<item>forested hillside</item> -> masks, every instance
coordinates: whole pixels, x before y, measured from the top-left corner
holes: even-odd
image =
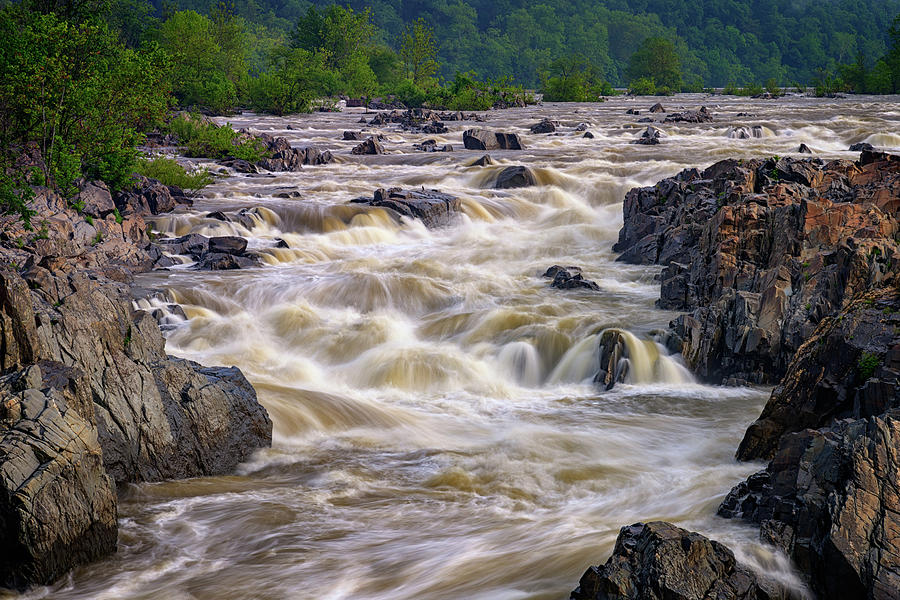
[[[838,63],[852,63],[861,57],[869,68],[886,53],[888,27],[900,11],[900,0],[547,0],[532,2],[524,0],[352,0],[349,4],[358,11],[368,6],[383,42],[394,48],[405,25],[421,17],[435,30],[442,76],[449,78],[457,71],[475,70],[481,77],[511,76],[517,81],[534,87],[539,81],[539,73],[555,59],[574,54],[582,55],[613,84],[625,85],[627,60],[646,37],[659,36],[676,41],[687,83],[698,78],[708,85],[761,83],[773,77],[780,85],[809,82],[827,72],[836,72]],[[328,0],[234,0],[233,10],[251,23],[262,25],[270,32],[290,32],[310,5],[327,6]],[[176,0],[174,6],[208,12],[211,0]],[[161,12],[173,10],[172,0],[155,0]]]

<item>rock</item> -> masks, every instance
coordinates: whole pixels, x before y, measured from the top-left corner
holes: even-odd
[[[254,164],[242,159],[232,158],[222,160],[218,161],[218,164],[230,168],[239,173],[259,173],[258,167]]]
[[[894,237],[900,229],[897,219],[900,163],[881,153],[859,162],[785,158],[743,161],[725,160],[701,172],[691,168],[650,188],[629,191],[624,201],[625,223],[614,249],[622,254],[620,261],[662,265],[660,308],[689,311],[669,324],[675,336],[683,340],[682,352],[688,365],[702,378],[717,383],[733,378],[756,383],[776,383],[801,345],[811,336],[818,323],[860,292],[880,285],[894,277],[900,252]]]
[[[584,133],[583,138],[592,139],[594,139],[595,136],[589,131]]]
[[[586,123],[583,122],[581,123],[575,127],[574,131],[579,132],[583,132],[588,130],[590,126]]]
[[[259,261],[249,257],[238,256],[226,253],[218,253],[210,252],[202,257],[197,263],[194,268],[198,270],[234,270],[243,268],[247,268],[259,265]]]
[[[350,201],[354,203],[389,209],[398,215],[421,220],[426,227],[433,228],[449,225],[460,210],[460,199],[435,190],[403,190],[399,188],[392,188],[388,190],[381,189],[376,190],[373,198],[358,198]]]
[[[699,110],[668,114],[664,120],[665,123],[674,122],[704,123],[713,121],[713,116],[705,107],[701,107]]]
[[[860,419],[880,414],[893,407],[900,406],[900,292],[890,287],[873,291],[855,299],[836,316],[825,317],[807,341],[799,348],[779,386],[775,388],[759,419],[749,427],[737,451],[739,460],[771,459],[784,435],[806,429],[827,427],[839,419]]]
[[[556,129],[559,124],[545,117],[539,122],[531,126],[530,130],[532,134],[541,134],[552,133],[556,131]]]
[[[863,142],[853,144],[849,147],[849,151],[859,152],[864,151],[872,151],[876,149],[870,144],[865,142]]]
[[[653,123],[654,121],[655,120],[649,117],[645,117],[643,118],[639,119],[638,118],[637,123]]]
[[[760,138],[764,137],[764,130],[762,126],[757,125],[750,127],[745,126],[737,127],[730,127],[727,133],[727,137],[733,139],[747,139]]]
[[[352,149],[351,153],[355,155],[376,155],[385,153],[383,146],[376,140],[372,137],[370,137]]]
[[[498,172],[493,186],[496,189],[507,189],[533,186],[537,183],[534,174],[530,168],[523,166],[510,166],[504,168]]]
[[[650,113],[663,113],[667,112],[661,103],[655,103],[649,110]]]
[[[302,147],[292,147],[286,138],[280,137],[275,138],[267,134],[258,134],[257,138],[266,145],[269,156],[260,160],[255,164],[269,171],[295,172],[301,170],[304,165],[310,166],[327,164],[333,161],[334,157],[330,151],[323,151],[314,146]]]
[[[654,145],[659,144],[661,135],[663,135],[661,131],[655,127],[649,126],[641,135],[639,139],[635,140],[634,143],[644,145]]]
[[[772,582],[766,581],[737,563],[733,553],[725,546],[696,533],[679,528],[669,523],[658,522],[638,523],[621,529],[612,555],[603,567],[590,567],[569,597],[573,600],[769,600],[788,596]]]
[[[599,291],[599,287],[595,282],[584,279],[579,268],[575,267],[565,268],[555,265],[546,271],[543,277],[552,277],[551,287],[559,289],[587,289],[595,291]]]
[[[31,310],[18,300],[11,311],[3,304],[1,322],[16,316],[38,324],[27,344],[17,346],[16,357],[7,357],[8,363],[21,365],[46,360],[65,365],[82,374],[66,386],[74,391],[72,397],[93,398],[93,420],[97,428],[106,472],[118,483],[222,474],[229,472],[257,448],[268,446],[271,440],[271,421],[256,399],[255,393],[238,370],[211,370],[183,360],[165,356],[165,342],[153,317],[144,311],[134,311],[127,286],[110,281],[89,279],[83,272],[59,277],[48,272],[41,285],[31,290]],[[10,272],[0,272],[0,289],[22,289],[19,276]]]
[[[104,470],[97,430],[90,422],[67,405],[61,393],[45,380],[39,367],[33,365],[25,371],[0,378],[0,540],[0,587],[22,588],[32,584],[49,584],[75,566],[93,561],[116,550],[117,538],[117,514],[115,488]]]
[[[640,110],[634,109],[635,108],[631,108],[626,111],[626,114],[631,115],[636,115],[634,116],[640,115]]]
[[[444,145],[438,148],[436,140],[429,139],[413,145],[414,149],[425,152],[452,152],[453,149],[452,145]]]
[[[501,149],[514,150],[519,150],[524,149],[524,145],[517,134],[490,131],[485,129],[470,129],[463,132],[463,141],[466,149],[475,150],[497,150]]]
[[[483,166],[481,167],[495,165],[495,161],[491,157],[491,156],[486,154],[472,162],[469,166]]]
[[[214,253],[223,253],[227,254],[240,255],[244,253],[247,247],[247,239],[236,236],[209,237],[208,246],[209,252]]]
[[[799,153],[808,154],[812,154],[811,150],[805,143],[801,143],[799,147],[797,152]]]
[[[895,409],[878,416],[848,421],[837,421],[831,428],[804,431],[784,436],[774,457],[765,470],[752,476],[729,493],[719,510],[720,515],[760,523],[762,540],[784,550],[807,580],[816,597],[825,600],[852,598],[895,599],[900,588],[900,515],[897,511],[900,486],[900,411]]]
[[[360,132],[348,131],[344,131],[342,137],[343,140],[348,141],[358,141],[363,139],[363,134]]]
[[[104,218],[109,214],[113,212],[116,208],[109,190],[105,183],[101,181],[94,181],[84,185],[78,195],[79,201],[83,203],[82,212],[95,218]]]

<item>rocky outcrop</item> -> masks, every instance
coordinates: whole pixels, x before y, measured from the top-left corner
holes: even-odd
[[[420,143],[413,144],[414,149],[423,152],[452,152],[454,146],[447,144],[439,146],[437,141],[432,139],[427,139]]]
[[[463,136],[464,148],[472,150],[519,150],[524,149],[524,145],[521,140],[518,134],[510,133],[496,132],[484,129],[472,129],[464,131]]]
[[[664,521],[633,524],[621,529],[612,555],[603,566],[589,568],[582,577],[577,588],[570,595],[571,600],[771,600],[788,596],[773,583],[762,579],[737,563],[734,554],[726,547],[699,534],[682,529]]]
[[[655,103],[649,110],[650,113],[664,113],[667,111],[666,110],[661,103]]]
[[[168,253],[174,255],[179,255],[188,257],[196,263],[194,267],[199,270],[230,270],[257,266],[261,264],[258,255],[251,251],[247,251],[247,239],[237,236],[224,236],[208,238],[198,234],[189,234],[176,238],[163,238],[155,242]],[[223,214],[224,220],[229,218]]]
[[[426,227],[433,228],[449,225],[460,211],[461,204],[459,198],[445,194],[437,190],[403,190],[399,188],[379,189],[375,191],[373,198],[357,198],[350,201],[353,203],[388,209],[398,216],[417,219],[421,220]]]
[[[504,168],[498,172],[492,186],[496,189],[505,189],[535,186],[537,182],[534,173],[530,168],[523,166],[510,166]]]
[[[550,287],[561,289],[588,289],[594,291],[599,291],[599,286],[594,282],[583,278],[581,268],[572,266],[564,267],[555,264],[546,270],[543,277],[552,279]]]
[[[354,147],[351,151],[352,154],[357,155],[377,155],[384,154],[385,152],[384,148],[380,142],[373,137],[369,137],[361,143]]]
[[[900,204],[900,161],[886,154],[863,153],[859,162],[777,158],[747,161],[724,160],[701,172],[691,168],[652,187],[629,191],[624,202],[625,223],[614,249],[622,253],[621,261],[662,265],[660,308],[690,311],[670,324],[675,334],[683,340],[682,351],[688,364],[701,376],[713,382],[733,381],[776,382],[785,373],[789,360],[825,316],[832,314],[858,293],[893,279],[898,251],[896,210]]]
[[[544,117],[541,121],[531,126],[530,130],[532,134],[546,134],[555,132],[559,124],[559,123],[552,120],[546,117]]]
[[[733,489],[719,509],[720,515],[760,523],[762,540],[784,550],[808,580],[817,597],[823,600],[854,598],[869,599],[895,599],[900,588],[900,493],[900,411],[893,409],[879,416],[837,422],[833,427],[790,434],[782,438],[777,452],[767,468]]]
[[[672,113],[667,115],[664,120],[665,123],[676,122],[699,123],[713,122],[713,115],[704,107],[702,107],[698,110],[690,111],[686,111],[678,113]]]
[[[269,171],[297,172],[301,170],[303,166],[328,164],[334,160],[332,153],[328,150],[323,151],[316,147],[292,147],[286,138],[280,137],[274,137],[268,134],[258,134],[254,136],[262,141],[268,152],[268,156],[255,164]]]
[[[32,583],[50,583],[75,565],[91,561],[115,550],[117,541],[117,516],[115,491],[112,480],[105,473],[96,429],[66,399],[66,389],[54,389],[67,381],[58,375],[67,369],[64,365],[44,363],[44,369],[35,364],[23,371],[0,378],[0,536],[5,541],[0,547],[0,587],[20,588]]]

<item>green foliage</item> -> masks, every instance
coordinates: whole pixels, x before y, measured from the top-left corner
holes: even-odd
[[[864,382],[871,378],[877,369],[881,364],[881,359],[878,354],[870,352],[863,352],[857,362],[857,372],[859,381]]]
[[[62,20],[58,16],[8,5],[0,12],[0,164],[11,164],[24,147],[33,147],[42,160],[38,160],[43,182],[54,185],[66,196],[75,192],[74,181],[80,177],[104,179],[114,189],[121,187],[130,175],[135,159],[135,148],[143,139],[141,132],[159,123],[168,107],[168,60],[156,45],[149,43],[139,50],[127,49],[105,23],[90,19],[80,22]],[[19,205],[6,194],[5,206]]]
[[[657,93],[657,89],[653,80],[648,77],[643,77],[633,80],[630,84],[628,94],[639,96],[656,95]]]
[[[676,91],[680,90],[682,82],[681,60],[677,53],[675,45],[671,40],[659,37],[652,37],[644,40],[640,46],[629,59],[627,73],[630,81],[646,78],[651,80],[657,88],[663,87]]]
[[[764,88],[757,84],[752,83],[738,88],[733,82],[731,82],[723,88],[722,94],[746,97],[750,97],[762,94],[764,92]]]
[[[600,74],[596,68],[588,63],[585,57],[577,55],[571,55],[553,61],[550,65],[548,71],[541,73],[543,99],[552,102],[588,102],[601,100],[603,96],[614,95],[615,91],[612,87]]]
[[[246,93],[248,78],[248,63],[249,45],[245,34],[243,20],[229,13],[221,4],[209,17],[190,10],[176,12],[162,24],[159,34],[161,44],[173,62],[174,93],[180,105],[188,107],[204,107],[218,113],[230,111]]]
[[[35,213],[27,206],[33,197],[33,192],[21,174],[11,169],[7,175],[7,168],[0,161],[0,215],[17,215],[22,221],[26,230],[32,230],[31,218]]]
[[[433,29],[429,27],[421,17],[407,26],[401,37],[399,56],[405,68],[407,77],[417,86],[426,87],[435,83],[434,77],[439,65],[435,59],[437,55],[437,47],[435,42]]]
[[[161,157],[146,159],[140,159],[137,164],[136,173],[155,179],[168,186],[176,186],[185,190],[196,191],[212,183],[213,177],[207,170],[203,169],[190,173],[174,159]],[[121,222],[120,218],[117,214],[117,222]]]
[[[256,163],[267,155],[266,149],[260,140],[242,136],[229,126],[220,127],[212,123],[204,121],[198,116],[194,115],[190,116],[179,115],[168,124],[169,131],[177,135],[181,144],[185,146],[185,155],[192,157],[202,157],[219,159],[228,157],[232,157]]]

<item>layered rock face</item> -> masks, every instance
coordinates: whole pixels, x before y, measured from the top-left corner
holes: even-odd
[[[733,553],[726,547],[699,534],[687,531],[665,522],[636,523],[621,529],[612,555],[604,566],[589,568],[582,577],[577,588],[569,597],[573,600],[694,600],[770,600],[789,597],[772,582],[765,581],[737,563]]]
[[[895,277],[900,187],[900,161],[889,155],[865,152],[858,162],[811,159],[725,160],[701,172],[691,168],[652,187],[631,190],[625,198],[625,224],[614,249],[622,253],[621,261],[663,265],[660,308],[690,311],[672,324],[674,331],[682,338],[685,360],[700,376],[717,383],[732,380],[774,384],[785,372],[791,358],[824,317],[834,313],[855,294],[887,283]]]
[[[356,198],[350,202],[388,209],[398,216],[402,216],[421,220],[426,227],[433,228],[449,225],[452,220],[460,212],[461,204],[459,198],[441,192],[437,190],[403,190],[399,188],[377,189],[372,198]]]
[[[82,185],[83,215],[49,189],[37,189],[32,221],[42,231],[29,233],[10,217],[4,217],[0,250],[0,405],[0,537],[0,586],[22,587],[31,583],[48,583],[69,569],[115,550],[117,530],[115,484],[228,473],[256,449],[270,445],[272,424],[250,385],[237,368],[210,368],[166,355],[164,338],[151,314],[133,308],[130,285],[132,273],[150,269],[163,254],[147,237],[144,216],[157,213],[178,194],[156,182],[139,181],[140,188],[112,197],[102,184]]]

